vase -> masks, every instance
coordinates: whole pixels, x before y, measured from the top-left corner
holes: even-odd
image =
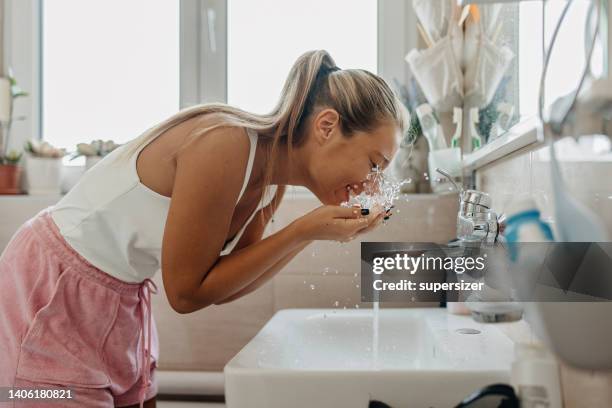
[[[0,164],[0,194],[21,194],[21,181],[22,167],[18,165],[14,164]]]
[[[61,194],[61,180],[62,158],[56,158],[38,157],[27,155],[25,163],[25,167],[26,191],[31,195],[36,195]]]
[[[100,156],[87,156],[86,159],[86,163],[85,168],[86,172],[88,170],[100,161],[103,158]]]

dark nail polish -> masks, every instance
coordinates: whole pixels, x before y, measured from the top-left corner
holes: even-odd
[[[387,216],[386,216],[382,219],[387,220],[391,217]]]
[[[369,209],[361,209],[361,215],[368,215],[369,213]]]

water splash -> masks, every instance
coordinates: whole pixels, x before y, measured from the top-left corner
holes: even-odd
[[[409,180],[403,180],[399,181],[386,174],[377,166],[373,168],[363,184],[363,191],[358,195],[354,195],[353,190],[350,190],[350,199],[340,205],[348,207],[358,204],[363,208],[372,208],[379,207],[388,210],[399,197],[401,193],[401,188],[404,184],[408,184]]]

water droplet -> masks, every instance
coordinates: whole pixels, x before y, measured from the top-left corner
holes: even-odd
[[[305,279],[303,282],[305,285],[307,283]]]
[[[334,306],[337,307],[339,306],[339,301],[336,300],[334,303]]]
[[[329,267],[325,267],[323,271],[323,275],[327,275],[329,273],[334,272],[336,275],[338,272],[338,270],[334,268]]]
[[[356,288],[359,288],[361,286],[358,284],[357,283]]]
[[[314,284],[310,284],[310,289],[313,290],[315,289],[315,285]]]
[[[359,276],[358,275],[357,271],[356,274],[355,272],[353,276],[355,277]]]
[[[355,306],[356,309],[359,309],[359,305],[357,303]]]
[[[411,182],[408,180],[403,180],[399,181],[392,178],[385,174],[380,168],[377,167],[372,169],[370,173],[366,176],[366,181],[362,182],[363,190],[359,195],[351,196],[349,200],[340,205],[348,207],[358,204],[363,208],[371,208],[378,207],[389,208],[400,195],[402,185]]]

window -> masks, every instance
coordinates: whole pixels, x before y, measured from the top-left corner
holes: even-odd
[[[16,107],[15,115],[25,117],[24,121],[15,123],[13,145],[20,146],[27,138],[38,137],[73,151],[76,143],[99,138],[124,143],[183,108],[206,102],[227,102],[257,113],[268,112],[276,103],[290,67],[298,55],[309,49],[327,48],[341,68],[363,68],[377,73],[389,81],[405,82],[410,73],[403,57],[417,42],[415,16],[409,2],[370,0],[315,0],[307,2],[292,0],[82,0],[7,0],[7,28],[7,54],[21,86],[31,94]]]
[[[553,32],[566,2],[547,2],[545,11],[544,28],[542,22],[542,4],[538,2],[525,2],[520,4],[519,25],[519,76],[520,88],[519,103],[521,115],[530,116],[537,115],[538,95],[540,84],[540,77],[543,65],[542,30],[546,29],[545,46],[548,47]],[[545,101],[546,105],[550,105],[558,98],[575,90],[585,65],[586,53],[590,44],[585,45],[585,29],[591,1],[574,1],[569,10],[561,27],[552,53],[547,75]],[[593,54],[592,68],[594,76],[601,76],[603,72],[604,51],[599,41]],[[606,36],[603,28],[599,34]],[[601,13],[606,13],[604,8]]]
[[[42,123],[41,130],[43,138],[53,144],[73,150],[77,143],[100,139],[112,139],[118,143],[123,143],[141,134],[144,130],[174,114],[179,108],[179,2],[174,0],[52,0],[42,2],[42,42],[41,47],[42,85]]]
[[[227,71],[228,103],[252,112],[267,113],[275,106],[288,73],[296,58],[305,51],[315,49],[327,49],[341,68],[361,68],[377,73],[377,0],[312,0],[307,2],[296,0],[228,0],[227,21]]]
[[[508,70],[508,80],[504,92],[505,102],[513,114],[513,118],[510,124],[518,126],[508,130],[506,126],[502,131],[492,132],[486,140],[493,145],[464,158],[464,165],[470,169],[475,169],[501,156],[539,141],[539,135],[534,128],[537,122],[540,83],[544,60],[544,51],[549,48],[552,35],[567,2],[545,2],[535,1],[498,5],[480,5],[491,10],[497,7],[502,7],[503,25],[501,30],[500,43],[509,47],[514,55],[512,65]],[[570,6],[564,20],[561,25],[552,53],[546,76],[544,106],[545,112],[559,98],[576,90],[586,63],[586,54],[590,45],[595,24],[596,11],[589,8],[593,2],[585,1],[573,1]],[[607,51],[606,8],[602,6],[600,30],[591,62],[591,74],[595,77],[601,77],[606,71]]]

